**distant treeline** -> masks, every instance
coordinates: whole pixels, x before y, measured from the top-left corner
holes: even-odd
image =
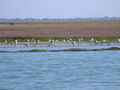
[[[37,18],[11,18],[13,19],[5,18],[0,18],[0,20],[120,20],[120,17],[110,17],[107,16],[103,17],[93,17],[95,18],[91,17],[81,18],[80,17],[74,18],[41,18],[43,19]]]

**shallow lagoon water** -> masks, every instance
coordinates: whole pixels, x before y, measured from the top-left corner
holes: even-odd
[[[91,51],[71,52],[23,52],[25,53],[20,52],[14,53],[16,52],[0,53],[0,90],[120,90],[120,51],[113,50],[115,51]]]
[[[114,43],[109,44],[111,45],[106,44],[102,44],[101,45],[99,44],[98,44],[94,45],[96,44],[83,43],[78,45],[73,46],[71,45],[72,46],[66,45],[61,45],[61,44],[57,46],[54,46],[46,47],[46,45],[44,46],[38,46],[34,47],[32,46],[28,47],[21,45],[17,45],[14,47],[15,46],[10,46],[10,47],[6,45],[4,46],[5,45],[0,45],[0,50],[3,51],[13,51],[26,50],[32,50],[36,49],[41,50],[58,50],[63,49],[76,48],[89,49],[100,49],[105,48],[116,47],[120,47],[120,46],[119,42],[118,44]]]

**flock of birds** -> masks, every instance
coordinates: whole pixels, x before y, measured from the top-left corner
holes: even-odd
[[[75,41],[76,40],[72,40],[71,38],[67,40],[60,40],[62,41],[58,40],[53,40],[51,39],[46,42],[43,42],[39,40],[33,40],[35,39],[30,40],[28,39],[23,42],[18,42],[18,40],[15,40],[10,43],[9,44],[7,40],[4,41],[4,43],[0,43],[2,45],[15,45],[13,46],[19,45],[23,45],[27,46],[34,45],[32,46],[43,44],[43,43],[48,45],[49,46],[56,44],[70,44],[74,46],[78,44],[85,43],[86,42],[87,43],[96,44],[110,44],[111,42],[107,40],[106,39],[102,40],[98,40],[100,41],[93,39],[95,38],[92,38],[88,41],[87,42],[86,41],[82,38],[79,39]],[[112,42],[116,43],[120,43],[120,39],[114,39]]]

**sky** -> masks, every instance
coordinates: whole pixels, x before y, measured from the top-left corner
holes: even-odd
[[[82,18],[91,17],[102,17],[106,16],[113,17],[120,17],[120,0],[0,0],[0,18],[69,18],[84,17]]]

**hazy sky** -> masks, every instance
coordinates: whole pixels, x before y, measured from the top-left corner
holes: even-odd
[[[120,17],[120,0],[0,0],[0,18],[26,18],[30,17],[35,18],[61,18],[78,17],[93,17],[110,16],[115,16]]]

